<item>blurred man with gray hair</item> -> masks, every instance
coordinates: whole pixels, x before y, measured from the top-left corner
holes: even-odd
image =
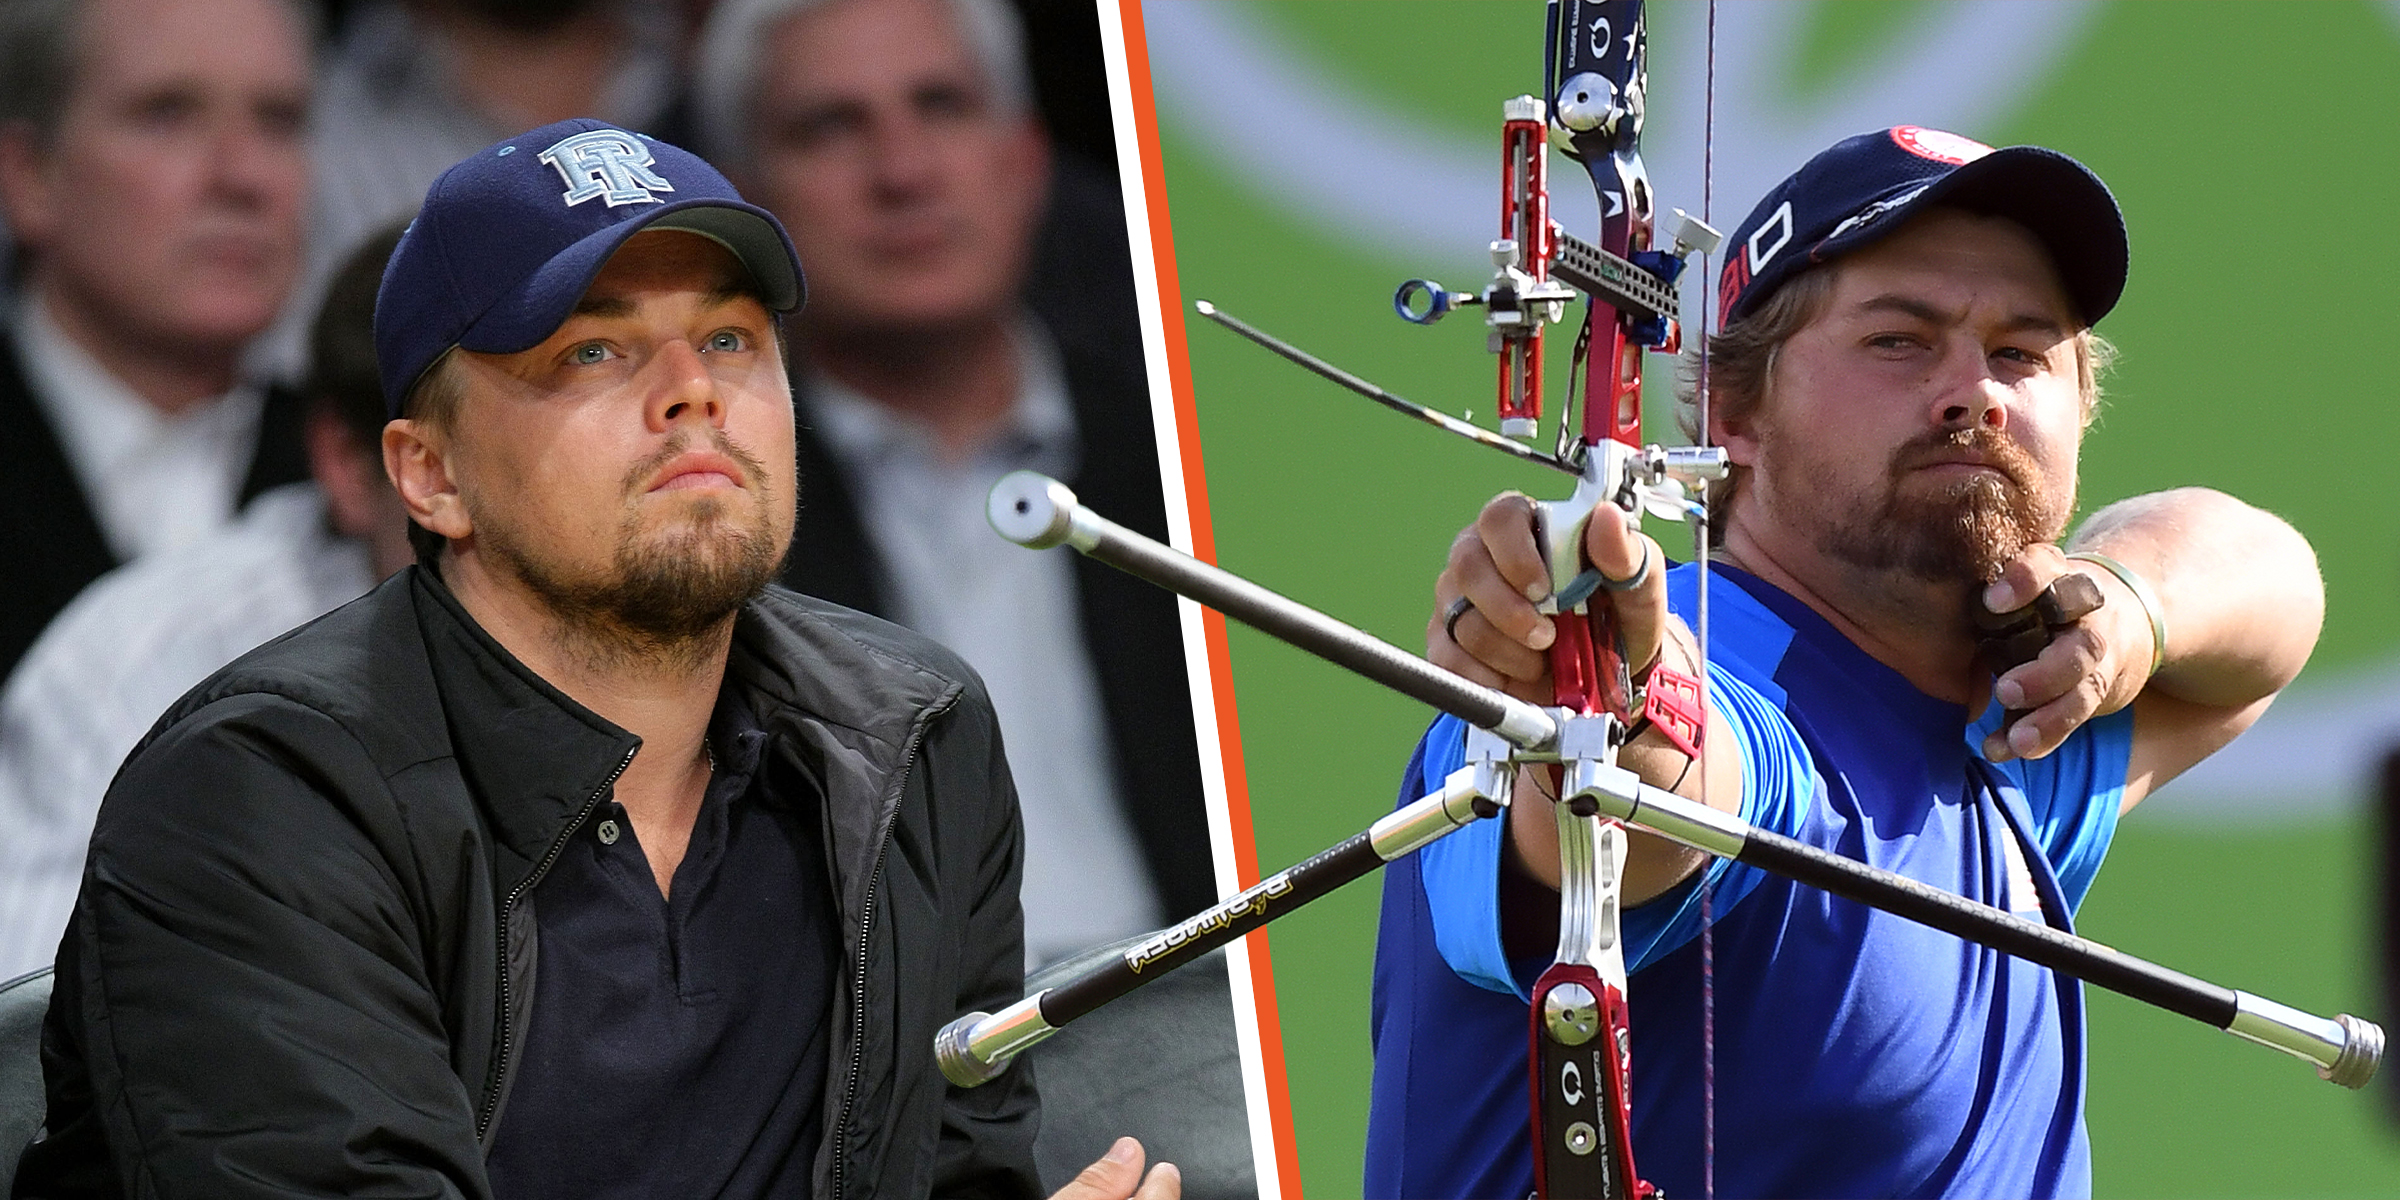
[[[193,542],[225,522],[249,496],[306,477],[298,399],[258,387],[243,371],[244,352],[284,306],[299,267],[308,178],[303,134],[310,94],[308,14],[290,0],[14,0],[0,8],[0,208],[13,241],[16,305],[0,348],[0,466],[19,501],[0,514],[0,558],[11,584],[0,592],[0,674],[4,676],[51,617],[90,581],[120,562]]]
[[[989,682],[1022,794],[1028,842],[1024,898],[1029,966],[1146,930],[1204,907],[1216,897],[1181,640],[1172,598],[1080,557],[1029,554],[992,534],[983,517],[987,489],[1008,471],[1029,467],[1065,479],[1093,507],[1157,537],[1167,534],[1154,430],[1137,346],[1098,347],[1087,322],[1063,322],[1024,300],[1053,180],[1051,148],[1033,107],[1016,13],[1004,0],[726,0],[702,34],[698,108],[708,150],[749,195],[784,221],[810,270],[811,303],[792,325],[803,509],[783,581],[796,589],[896,619],[958,650]],[[1121,226],[1085,231],[1080,250],[1122,264]]]

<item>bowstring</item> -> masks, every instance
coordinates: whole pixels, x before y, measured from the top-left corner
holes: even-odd
[[[1700,908],[1703,1183],[1703,1200],[1715,1199],[1715,1030],[1713,896],[1709,864],[1703,863],[1699,891]],[[1697,635],[1701,659],[1698,680],[1699,707],[1704,725],[1709,711],[1710,585],[1713,506],[1703,503],[1701,519],[1695,523],[1697,578]],[[1716,114],[1717,2],[1709,0],[1706,6],[1704,123],[1701,221],[1713,225],[1713,145]],[[1702,255],[1700,333],[1696,385],[1696,443],[1705,448],[1710,442],[1709,334],[1713,324],[1711,309],[1715,296],[1712,255]],[[1700,802],[1709,802],[1709,773],[1704,762],[1701,767]],[[1703,484],[1703,499],[1712,500]]]

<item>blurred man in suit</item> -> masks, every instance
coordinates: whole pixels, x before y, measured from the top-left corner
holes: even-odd
[[[982,515],[988,488],[1008,471],[1029,467],[1067,480],[1086,501],[1119,521],[1162,537],[1166,531],[1154,432],[1137,346],[1098,346],[1024,302],[1053,176],[1051,152],[1033,106],[1015,13],[1004,0],[728,0],[702,33],[700,116],[708,147],[751,195],[785,221],[811,270],[811,303],[792,325],[803,509],[783,581],[798,589],[892,617],[960,651],[990,684],[1022,792],[1028,836],[1025,902],[1031,966],[1201,909],[1215,897],[1180,633],[1170,596],[1071,555],[1031,555],[995,537]],[[1121,226],[1087,233],[1096,252],[1123,263]]]
[[[307,20],[289,0],[19,0],[0,10],[0,206],[15,242],[18,301],[0,356],[0,469],[19,499],[0,515],[0,559],[12,582],[0,595],[0,674],[10,669],[50,618],[84,585],[118,563],[192,542],[227,520],[250,495],[306,476],[297,401],[244,378],[243,351],[283,307],[299,265],[308,170],[302,137],[310,93]]]

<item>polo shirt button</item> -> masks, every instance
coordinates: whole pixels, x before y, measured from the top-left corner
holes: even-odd
[[[597,836],[603,845],[613,845],[619,840],[621,833],[618,823],[612,819],[602,821],[597,828]]]

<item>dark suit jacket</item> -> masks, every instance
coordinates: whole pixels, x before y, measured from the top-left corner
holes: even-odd
[[[1118,788],[1168,914],[1177,920],[1214,904],[1216,892],[1182,642],[1173,595],[1078,554],[1074,560],[1084,637],[1099,679]],[[1168,533],[1147,390],[1136,354],[1131,362],[1090,352],[1061,337],[1061,351],[1081,448],[1078,474],[1066,481],[1084,503],[1122,525],[1164,541]],[[804,386],[797,398],[800,515],[782,583],[796,590],[888,618],[893,611],[888,573],[867,541],[854,485],[817,434]]]
[[[14,502],[0,508],[0,621],[0,680],[4,680],[44,627],[85,585],[118,564],[57,434],[33,396],[11,339],[0,335],[0,478],[11,482]],[[260,441],[239,495],[241,503],[271,487],[308,478],[299,397],[281,389],[269,389],[260,425]]]

